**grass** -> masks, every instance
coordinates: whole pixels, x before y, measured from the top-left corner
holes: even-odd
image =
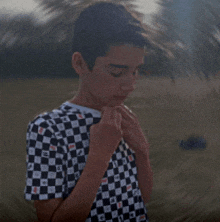
[[[178,222],[187,221],[191,222],[198,221],[220,221],[220,178],[219,174],[220,144],[220,79],[216,78],[209,81],[197,79],[179,79],[174,83],[167,79],[143,79],[138,82],[137,88],[130,97],[126,100],[126,104],[136,113],[140,120],[141,125],[151,145],[150,152],[150,157],[154,175],[154,186],[151,200],[147,205],[149,212],[150,222]],[[41,112],[52,109],[69,99],[76,93],[78,86],[78,81],[73,79],[37,79],[33,80],[5,80],[0,83],[1,91],[1,122],[0,161],[1,165],[0,178],[1,193],[0,204],[0,221],[36,221],[35,211],[32,202],[24,201],[23,192],[25,184],[25,157],[26,153],[25,140],[26,129],[28,122]],[[203,151],[189,151],[181,150],[178,146],[178,141],[186,138],[192,134],[204,135],[208,144],[207,149]]]

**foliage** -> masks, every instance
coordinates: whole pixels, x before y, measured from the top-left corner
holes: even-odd
[[[220,7],[220,0],[203,1],[205,0],[200,1],[196,0],[194,3],[194,9],[195,13],[194,18],[196,22],[194,32],[194,39],[195,67],[200,71],[204,72],[207,77],[213,73],[217,73],[220,69],[220,57],[219,53],[220,49],[220,17],[219,13]]]
[[[217,73],[220,69],[220,57],[219,53],[220,47],[220,18],[219,14],[220,4],[220,0],[212,0],[208,1],[204,0],[178,0],[174,1],[166,0],[160,0],[161,10],[153,19],[153,39],[169,52],[170,57],[169,62],[169,71],[173,76],[180,75],[189,75],[195,72],[198,76],[201,72],[208,76],[212,73]]]
[[[58,41],[63,42],[67,42],[71,45],[71,40],[74,33],[73,32],[74,26],[74,22],[79,15],[82,10],[91,4],[95,2],[99,2],[99,0],[34,0],[39,3],[42,8],[49,14],[54,13],[57,15],[46,24],[45,28],[47,31],[47,35],[51,38],[53,38],[53,36],[59,36],[59,37]],[[135,12],[135,6],[131,3],[135,1],[136,0],[114,0],[112,1],[108,0],[111,2],[115,2],[120,3],[124,5],[130,10],[133,12],[131,13],[136,13],[136,17],[141,16],[141,14]]]
[[[31,15],[21,15],[11,18],[0,17],[1,25],[2,28],[0,32],[0,54],[2,78],[6,78],[17,77],[21,78],[40,77],[71,77],[76,75],[71,67],[71,42],[73,35],[74,21],[82,10],[90,4],[99,1],[97,0],[82,0],[78,1],[72,0],[36,0],[46,13],[55,15],[50,20],[43,24],[38,24]],[[165,75],[167,69],[168,61],[165,50],[161,50],[161,46],[154,43],[152,39],[152,49],[150,53],[147,49],[147,55],[145,59],[146,63],[141,69],[141,73],[146,75]],[[136,11],[136,6],[133,4],[135,0],[114,0],[110,2],[122,3],[132,15],[141,21],[143,20],[143,14]],[[149,27],[143,24],[143,26],[148,34],[147,38],[150,39],[152,32]]]

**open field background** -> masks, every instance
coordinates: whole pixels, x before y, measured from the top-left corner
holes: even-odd
[[[143,79],[138,82],[137,88],[131,96],[126,100],[126,104],[138,115],[141,125],[151,144],[150,153],[151,162],[154,173],[154,186],[151,200],[148,205],[150,222],[181,222],[185,221],[192,222],[209,222],[220,221],[220,104],[220,79],[216,78],[209,81],[197,79],[177,79],[174,84],[170,79]],[[0,221],[24,222],[37,220],[32,202],[24,201],[23,192],[25,184],[25,161],[26,155],[25,138],[27,123],[41,112],[55,108],[75,94],[78,87],[78,80],[72,79],[37,79],[33,80],[7,80],[0,82],[1,97],[0,128],[0,213]],[[178,146],[178,140],[185,139],[192,134],[204,135],[208,143],[206,150],[200,151],[191,151],[181,150]]]

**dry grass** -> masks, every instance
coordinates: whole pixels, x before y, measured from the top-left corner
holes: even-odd
[[[174,83],[167,79],[157,79],[139,80],[137,90],[126,100],[126,104],[132,108],[138,116],[142,127],[148,138],[151,145],[150,156],[154,174],[154,186],[151,200],[148,205],[150,222],[178,222],[187,221],[191,222],[198,221],[220,221],[220,184],[219,167],[220,151],[219,147],[220,141],[219,135],[220,131],[220,79],[212,79],[208,81],[202,80],[196,79],[179,79]],[[25,182],[25,134],[28,121],[32,120],[39,112],[50,110],[71,98],[76,91],[78,82],[71,79],[61,80],[38,79],[34,80],[1,81],[1,113],[5,117],[1,121],[1,134],[2,138],[0,142],[1,182],[0,217],[0,221],[31,221],[36,220],[35,212],[32,203],[23,200],[23,193]],[[203,151],[183,151],[178,146],[178,140],[185,139],[192,133],[205,136],[208,143],[207,149]]]

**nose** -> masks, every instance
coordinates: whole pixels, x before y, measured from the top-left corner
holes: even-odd
[[[134,85],[122,85],[121,88],[122,91],[127,92],[131,92],[135,89]]]
[[[124,92],[132,92],[135,88],[135,81],[136,83],[135,78],[136,77],[132,75],[134,74],[129,74],[129,75],[124,76],[121,83],[121,90]]]

